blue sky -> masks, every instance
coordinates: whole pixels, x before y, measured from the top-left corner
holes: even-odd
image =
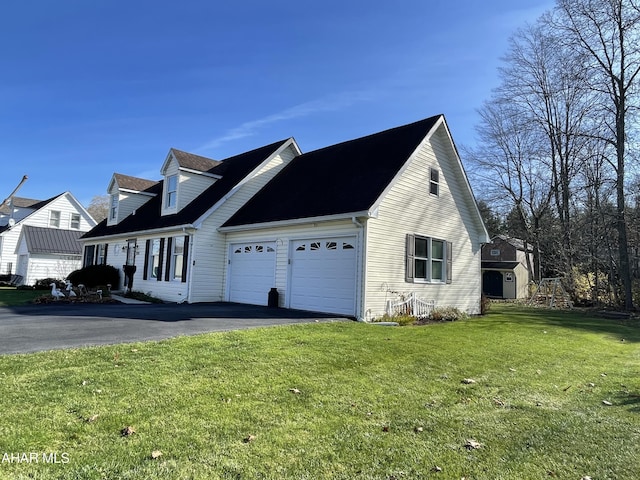
[[[6,197],[25,174],[30,177],[17,195],[41,200],[70,190],[86,207],[94,195],[104,195],[113,172],[155,179],[170,147],[220,159],[293,136],[304,152],[444,113],[458,145],[473,145],[478,109],[497,84],[497,68],[510,34],[554,5],[551,0],[459,0],[335,1],[311,2],[286,0],[218,2],[214,1],[25,0],[5,3],[0,7],[3,23],[0,33],[0,165],[0,201]]]

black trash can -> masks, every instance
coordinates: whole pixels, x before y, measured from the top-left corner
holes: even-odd
[[[279,307],[279,294],[277,288],[271,288],[268,294],[268,307],[275,308]]]

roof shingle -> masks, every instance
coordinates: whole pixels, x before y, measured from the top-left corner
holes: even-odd
[[[295,158],[272,180],[225,223],[223,227],[246,225],[351,213],[366,211],[371,208],[431,129],[442,116],[438,115],[417,122],[303,154]]]

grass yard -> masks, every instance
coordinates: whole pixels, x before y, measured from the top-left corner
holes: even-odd
[[[19,305],[25,305],[31,303],[36,298],[47,294],[47,291],[39,290],[19,290],[14,287],[0,287],[0,307],[14,306]]]
[[[494,306],[491,314],[483,318],[418,327],[390,327],[348,323],[299,325],[206,335],[156,342],[0,357],[0,455],[36,454],[39,462],[0,462],[0,478],[59,479],[462,479],[628,479],[637,478],[640,467],[640,326],[636,323],[591,318],[579,314]],[[55,453],[58,463],[42,463],[42,454]]]

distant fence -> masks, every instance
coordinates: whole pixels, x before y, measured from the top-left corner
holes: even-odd
[[[386,314],[390,316],[408,315],[420,318],[424,318],[428,317],[435,307],[435,300],[426,301],[418,297],[412,292],[406,298],[398,300],[387,300],[386,307]]]

